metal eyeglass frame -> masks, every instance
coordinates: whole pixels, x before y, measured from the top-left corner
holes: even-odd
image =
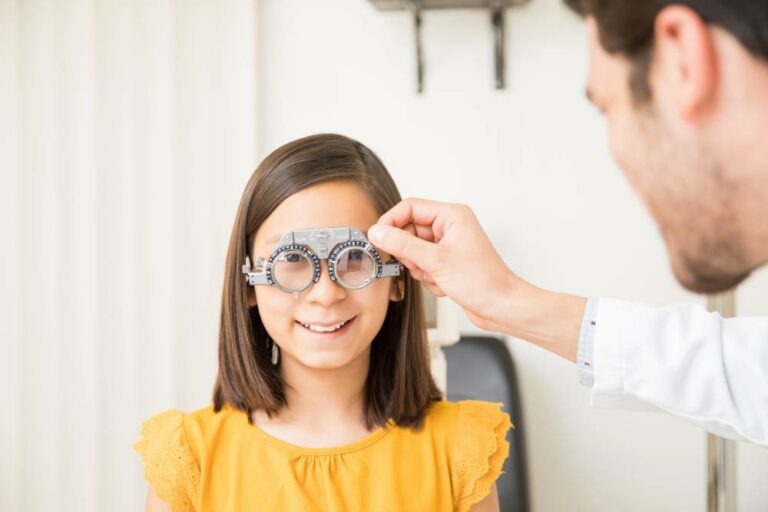
[[[250,257],[246,256],[245,263],[242,267],[242,272],[246,277],[248,284],[253,286],[262,285],[274,286],[287,293],[299,294],[320,280],[321,259],[327,259],[330,279],[348,289],[363,289],[377,279],[400,276],[403,266],[395,260],[383,263],[379,254],[360,229],[348,227],[332,228],[306,229],[290,231],[283,234],[277,247],[268,260],[258,256],[255,269],[251,269]],[[273,267],[276,259],[286,251],[298,252],[309,260],[314,268],[312,278],[304,288],[297,290],[284,288],[273,276]],[[374,265],[371,275],[362,285],[354,287],[347,285],[337,277],[336,264],[340,257],[350,250],[356,248],[361,249],[370,255]]]

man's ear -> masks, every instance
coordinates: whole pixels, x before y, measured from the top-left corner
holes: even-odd
[[[669,92],[669,99],[673,102],[671,106],[685,119],[691,120],[708,107],[717,91],[717,56],[710,28],[693,9],[680,5],[672,5],[661,10],[655,21],[654,73],[659,81],[656,91],[663,89]]]
[[[390,301],[395,302],[401,302],[404,298],[404,293],[405,284],[402,278],[393,278],[392,281],[390,291]]]

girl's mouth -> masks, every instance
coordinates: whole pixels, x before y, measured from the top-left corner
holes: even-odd
[[[356,317],[333,324],[327,325],[310,323],[306,323],[298,321],[295,322],[310,332],[328,337],[337,336],[342,334],[348,330],[349,326],[354,320]]]

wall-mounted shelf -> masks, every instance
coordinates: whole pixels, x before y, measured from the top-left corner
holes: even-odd
[[[475,8],[490,8],[492,3],[490,0],[421,0],[421,9],[452,9]],[[398,10],[408,10],[412,9],[415,2],[412,0],[369,0],[377,9],[385,11]],[[509,7],[518,6],[526,3],[530,0],[500,0],[501,7]]]
[[[416,58],[417,92],[423,92],[424,74],[424,68],[422,46],[422,14],[424,10],[441,9],[489,9],[491,23],[494,35],[495,84],[497,89],[505,88],[504,69],[504,12],[506,8],[520,6],[526,3],[530,0],[369,0],[379,11],[388,11],[407,10],[413,12]]]

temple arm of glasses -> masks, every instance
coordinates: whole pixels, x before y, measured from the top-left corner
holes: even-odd
[[[247,281],[249,285],[265,285],[269,284],[267,277],[266,272],[253,272],[251,269],[250,257],[246,257],[246,262],[241,268],[242,273],[246,276]],[[259,261],[257,261],[257,266],[262,267],[263,265],[263,258],[259,258]]]
[[[245,274],[249,285],[268,285],[269,283],[266,276],[266,273],[262,272],[256,273],[258,272],[249,272]]]
[[[389,263],[383,264],[381,278],[389,277],[396,277],[401,274],[402,266],[399,262],[393,262]]]

